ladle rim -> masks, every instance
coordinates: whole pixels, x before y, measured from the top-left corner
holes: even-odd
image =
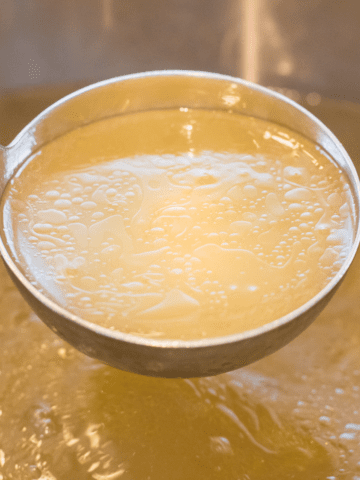
[[[305,115],[321,129],[334,143],[345,160],[352,176],[349,180],[352,192],[355,198],[356,210],[355,214],[356,230],[351,248],[341,268],[326,286],[317,294],[297,309],[279,318],[259,327],[230,335],[190,340],[164,339],[143,337],[103,327],[73,314],[37,290],[20,270],[4,245],[3,238],[0,236],[0,253],[7,267],[22,285],[42,304],[55,313],[97,334],[116,340],[141,346],[163,349],[167,348],[178,349],[198,349],[238,342],[263,335],[282,326],[296,319],[316,305],[334,289],[344,277],[354,258],[360,242],[360,221],[359,217],[360,181],[352,161],[339,140],[319,119],[300,105],[283,95],[270,89],[239,78],[226,75],[202,71],[186,70],[157,70],[116,77],[100,81],[77,90],[62,98],[48,107],[38,115],[25,127],[16,136],[8,146],[0,146],[5,152],[15,147],[22,137],[32,129],[52,111],[68,101],[89,91],[114,83],[157,76],[191,76],[231,82],[245,86],[256,92],[263,93],[291,106]],[[341,168],[334,158],[336,165]]]

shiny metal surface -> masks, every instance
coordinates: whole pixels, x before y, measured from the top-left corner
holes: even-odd
[[[64,339],[81,351],[118,368],[147,375],[169,377],[188,377],[213,375],[249,364],[277,350],[301,333],[316,317],[331,298],[340,284],[355,254],[360,239],[359,222],[359,180],[350,159],[340,143],[324,125],[305,110],[284,97],[256,85],[234,78],[200,72],[168,71],[132,75],[104,81],[71,94],[47,109],[28,125],[4,151],[2,170],[3,175],[2,190],[17,169],[32,152],[63,133],[86,123],[113,115],[157,108],[167,108],[184,107],[222,109],[254,116],[282,124],[296,131],[322,146],[347,174],[353,190],[356,214],[356,237],[351,251],[342,268],[326,288],[304,306],[293,313],[260,328],[242,334],[199,341],[173,341],[145,339],[104,329],[72,315],[46,298],[34,288],[15,264],[8,251],[3,236],[0,250],[10,275],[27,301],[43,321]]]
[[[112,77],[149,70],[170,69],[190,69],[209,71],[237,76],[260,84],[299,90],[306,93],[315,91],[327,97],[359,101],[360,50],[357,46],[360,40],[359,18],[360,5],[357,0],[342,2],[319,0],[300,2],[296,0],[185,0],[95,0],[61,1],[53,0],[24,2],[20,0],[3,0],[1,4],[0,27],[1,34],[0,51],[0,92],[28,86],[57,85],[74,82],[90,83]]]

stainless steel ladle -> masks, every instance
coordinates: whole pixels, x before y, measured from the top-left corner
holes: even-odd
[[[230,111],[260,118],[285,126],[299,133],[316,143],[332,157],[348,178],[353,193],[356,221],[353,245],[341,269],[323,290],[299,309],[260,328],[229,336],[191,341],[149,339],[106,329],[75,316],[36,290],[12,256],[4,233],[9,226],[3,224],[0,242],[0,252],[11,277],[22,294],[36,313],[53,331],[80,351],[117,368],[145,375],[167,377],[190,377],[214,375],[244,366],[274,352],[292,340],[308,327],[329,301],[339,286],[355,255],[360,239],[359,217],[360,197],[359,180],[355,169],[348,155],[336,137],[317,119],[304,109],[287,98],[264,88],[236,78],[202,72],[180,71],[160,71],[121,77],[100,82],[78,91],[55,103],[32,121],[15,139],[9,146],[0,148],[1,159],[0,192],[1,196],[7,184],[26,159],[45,144],[73,129],[104,118],[140,111],[185,107]]]

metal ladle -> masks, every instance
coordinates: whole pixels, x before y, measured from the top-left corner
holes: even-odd
[[[287,98],[264,88],[236,78],[202,72],[178,71],[161,71],[125,76],[100,82],[80,90],[55,103],[32,121],[15,139],[8,147],[1,147],[0,195],[24,161],[42,146],[69,131],[89,123],[112,116],[140,111],[186,107],[228,111],[256,117],[285,126],[315,142],[332,157],[347,176],[353,194],[355,214],[355,232],[352,247],[340,270],[324,289],[300,308],[283,317],[256,329],[229,336],[190,341],[163,340],[139,337],[104,328],[73,315],[36,290],[14,259],[7,244],[4,232],[9,226],[3,223],[0,241],[0,252],[10,275],[17,287],[35,312],[53,331],[80,351],[119,369],[152,376],[171,377],[190,377],[214,375],[244,366],[274,352],[288,343],[308,327],[329,301],[339,286],[353,259],[360,240],[359,217],[360,198],[359,180],[351,160],[338,140],[321,122],[304,109]]]

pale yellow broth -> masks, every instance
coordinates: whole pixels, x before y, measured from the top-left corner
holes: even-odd
[[[275,354],[239,371],[209,379],[183,380],[166,380],[141,377],[112,369],[75,351],[43,325],[25,303],[0,264],[0,479],[13,480],[134,480],[277,480],[281,479],[302,480],[337,479],[356,480],[360,475],[360,362],[359,281],[360,257],[357,256],[344,282],[328,307],[313,325],[292,343]],[[14,134],[26,123],[24,115],[53,101],[68,91],[43,89],[37,96],[31,92],[0,103],[2,117],[8,120],[7,128]],[[321,112],[347,143],[355,159],[358,149],[355,139],[360,123],[353,125],[356,109],[344,110],[342,104],[321,102]],[[0,133],[12,138],[8,130],[3,128]]]
[[[351,247],[353,238],[353,201],[347,180],[331,159],[316,145],[292,131],[259,119],[223,112],[182,108],[175,110],[149,111],[106,119],[72,131],[41,148],[23,167],[7,190],[4,200],[11,230],[4,232],[20,266],[39,290],[76,315],[111,329],[153,338],[194,339],[233,334],[254,328],[282,317],[300,307],[322,290],[340,269]]]

